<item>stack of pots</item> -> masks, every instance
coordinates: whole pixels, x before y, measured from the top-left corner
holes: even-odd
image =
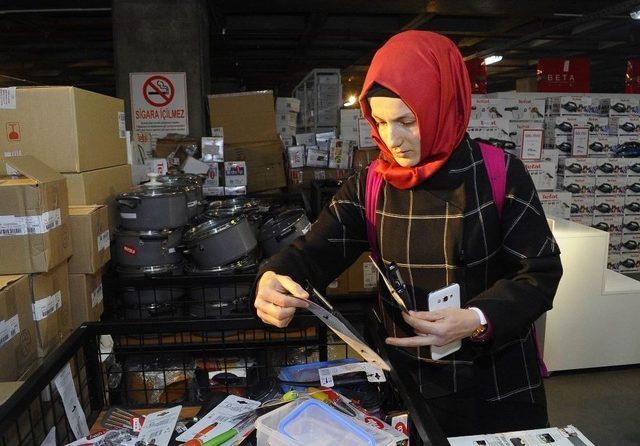
[[[182,242],[183,229],[190,220],[189,199],[199,201],[191,207],[197,210],[201,200],[196,198],[198,185],[194,182],[184,183],[159,182],[156,174],[148,174],[150,178],[149,182],[120,195],[116,199],[120,215],[120,225],[116,234],[115,253],[118,274],[129,277],[139,277],[163,274],[181,274],[183,267],[183,259],[180,249]],[[181,301],[185,290],[171,287],[163,288],[132,288],[124,290],[122,297],[125,310],[125,316],[138,319],[180,316],[182,312]]]
[[[259,232],[259,239],[262,250],[265,257],[271,257],[292,243],[295,239],[306,234],[310,228],[310,223],[303,209],[288,209],[274,215],[263,223]]]

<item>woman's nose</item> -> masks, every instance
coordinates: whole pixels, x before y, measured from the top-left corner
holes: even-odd
[[[385,143],[388,147],[390,149],[400,146],[402,139],[400,134],[401,128],[400,130],[397,124],[389,124],[386,130],[386,134]]]

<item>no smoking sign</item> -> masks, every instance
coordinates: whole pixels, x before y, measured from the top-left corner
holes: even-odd
[[[143,85],[143,97],[149,104],[155,107],[163,107],[170,104],[175,94],[175,89],[171,80],[164,76],[157,75],[149,78]]]

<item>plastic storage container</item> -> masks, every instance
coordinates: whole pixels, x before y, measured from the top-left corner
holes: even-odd
[[[353,418],[348,417],[319,401],[306,398],[302,398],[256,419],[257,446],[314,446],[347,444],[351,446],[390,446],[395,444],[394,438],[389,434]]]

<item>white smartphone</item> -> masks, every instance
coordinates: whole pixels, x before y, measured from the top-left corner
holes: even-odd
[[[449,308],[460,308],[460,289],[459,284],[455,283],[448,286],[429,293],[428,302],[429,311],[436,311]],[[461,341],[459,340],[440,347],[431,346],[431,357],[434,361],[440,359],[457,351],[461,348]]]

